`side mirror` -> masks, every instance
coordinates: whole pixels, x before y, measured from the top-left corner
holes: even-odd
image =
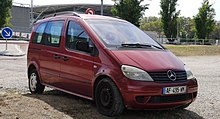
[[[89,52],[89,44],[86,42],[81,41],[77,41],[76,44],[76,50],[87,52]]]
[[[94,56],[95,57],[99,55],[99,52],[95,45],[93,45],[92,49],[91,47],[92,51],[91,56]]]
[[[89,42],[78,41],[76,44],[76,50],[77,50],[89,53],[92,55],[90,56],[98,56],[98,52],[99,54],[98,50],[94,44],[95,43]]]
[[[93,42],[90,40],[89,45],[89,50],[92,52],[90,52],[92,57],[93,55],[95,57],[96,55],[97,57],[99,53],[98,50]]]

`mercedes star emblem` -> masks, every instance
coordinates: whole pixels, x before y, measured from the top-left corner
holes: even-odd
[[[167,73],[168,78],[173,81],[177,80],[176,79],[176,75],[174,71],[170,70],[168,70]]]

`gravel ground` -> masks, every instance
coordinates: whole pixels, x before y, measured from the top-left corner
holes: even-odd
[[[27,84],[26,63],[26,56],[20,57],[5,57],[1,56],[0,59],[0,119],[62,119],[80,118],[84,119],[89,118],[109,118],[102,115],[97,112],[95,105],[92,101],[87,100],[58,91],[47,88],[43,95],[31,95],[28,90]],[[160,119],[162,118],[167,119],[178,119],[176,118],[184,119],[188,118],[189,119],[204,119],[202,118],[211,119],[220,119],[220,95],[219,91],[220,81],[220,56],[194,56],[192,57],[180,57],[181,60],[187,64],[187,66],[191,68],[198,80],[199,86],[199,90],[198,97],[194,103],[184,110],[155,111],[136,111],[126,110],[123,114],[119,116],[113,118],[120,119],[145,119],[143,118]]]

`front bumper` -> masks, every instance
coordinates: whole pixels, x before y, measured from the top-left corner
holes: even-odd
[[[125,106],[129,109],[169,109],[174,108],[192,103],[195,99],[197,95],[198,87],[198,85],[196,79],[192,79],[194,80],[188,80],[183,82],[167,83],[147,82],[143,82],[133,81],[131,80],[127,81],[127,89],[121,90]],[[162,89],[165,87],[175,87],[178,86],[187,86],[186,93],[182,94],[166,94],[166,95],[162,93]]]

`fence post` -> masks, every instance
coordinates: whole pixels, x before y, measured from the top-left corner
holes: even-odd
[[[19,40],[21,40],[22,35],[20,31],[19,34]]]

